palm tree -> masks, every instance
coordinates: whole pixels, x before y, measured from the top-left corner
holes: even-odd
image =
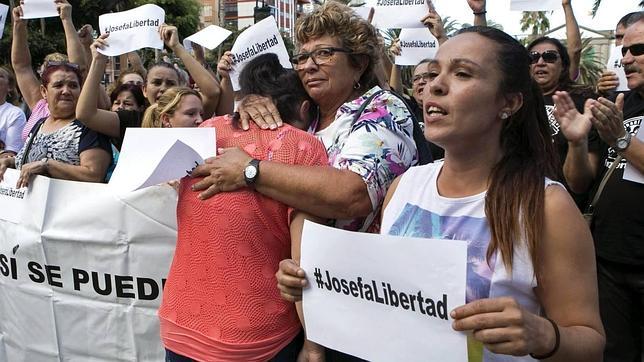
[[[548,18],[546,12],[541,11],[537,12],[522,12],[522,18],[520,21],[522,32],[530,29],[531,37],[533,38],[540,34],[544,33],[550,29],[550,23]]]
[[[591,86],[594,89],[601,73],[604,68],[604,64],[602,64],[599,54],[591,44],[591,38],[586,38],[582,40],[582,48],[580,64],[580,74],[579,83]]]

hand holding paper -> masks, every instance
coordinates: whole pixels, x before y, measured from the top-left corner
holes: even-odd
[[[108,44],[109,46],[98,51],[108,56],[116,56],[143,48],[148,47],[159,49],[163,49],[163,41],[159,36],[158,30],[159,26],[165,22],[165,11],[157,5],[147,4],[130,10],[117,13],[104,14],[99,17],[99,26],[101,34],[107,33],[111,34]]]
[[[178,31],[176,27],[171,25],[163,24],[159,27],[159,31],[160,37],[164,43],[167,47],[174,51],[176,47],[180,45]]]

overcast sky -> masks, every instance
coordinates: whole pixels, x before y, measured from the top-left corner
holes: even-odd
[[[579,24],[595,30],[607,30],[614,29],[617,22],[622,16],[630,12],[635,11],[642,10],[637,4],[641,1],[637,0],[603,0],[595,19],[590,16],[593,0],[571,0],[575,15]],[[521,12],[510,11],[510,0],[487,0],[487,18],[503,25],[505,31],[510,34],[515,35],[519,35],[523,33],[520,29]],[[467,4],[467,0],[433,0],[437,10],[442,17],[449,16],[456,19],[461,23],[473,23],[473,16],[471,10]],[[564,24],[564,11],[560,8],[549,15],[551,28]]]

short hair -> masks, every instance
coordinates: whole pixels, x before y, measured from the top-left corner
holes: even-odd
[[[19,97],[15,75],[11,69],[5,66],[0,66],[0,72],[5,72],[7,76],[8,82],[8,92],[5,101],[9,103],[14,104],[18,101]]]
[[[196,91],[187,87],[172,87],[165,91],[159,98],[156,103],[148,107],[143,118],[141,127],[146,128],[161,128],[162,126],[160,117],[164,114],[172,115],[176,110],[184,96],[189,95],[197,96],[200,100],[202,99],[201,95]]]
[[[110,93],[110,100],[112,105],[118,97],[120,93],[125,92],[130,92],[134,97],[139,107],[144,107],[146,100],[140,87],[136,85],[132,84],[125,83],[118,86]]]
[[[352,65],[358,67],[360,63],[360,57],[365,57],[368,61],[367,66],[359,81],[361,85],[368,89],[378,84],[376,72],[377,66],[383,53],[383,44],[379,36],[377,29],[347,6],[335,1],[328,1],[312,12],[299,18],[295,28],[295,38],[300,45],[312,39],[316,39],[325,35],[338,38],[344,48],[350,49],[349,60]]]
[[[279,59],[276,54],[268,53],[259,56],[247,63],[241,72],[239,77],[240,91],[240,97],[251,94],[255,94],[270,97],[276,105],[282,119],[289,123],[300,119],[299,114],[299,107],[304,100],[311,100],[303,86],[297,72],[291,69],[285,69],[280,63]]]
[[[640,11],[636,12],[633,12],[628,14],[623,17],[622,18],[618,24],[623,26],[627,28],[628,27],[643,20],[644,18],[644,11]]]
[[[46,55],[43,62],[45,66],[50,62],[68,62],[69,60],[67,55],[62,53],[56,52],[52,53],[50,53]]]
[[[77,80],[80,86],[82,82],[82,76],[78,65],[73,63],[69,63],[65,62],[57,63],[50,61],[45,68],[41,76],[41,82],[43,86],[47,87],[51,79],[51,75],[55,72],[61,70],[65,72],[69,72],[73,73],[77,76]]]
[[[132,68],[127,68],[129,69],[124,69],[120,71],[119,76],[116,81],[116,85],[117,87],[123,84],[123,79],[125,75],[132,74],[136,74],[140,76],[145,83],[146,78],[145,74],[144,74],[139,70]]]

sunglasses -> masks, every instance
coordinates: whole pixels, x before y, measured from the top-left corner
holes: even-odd
[[[557,51],[553,50],[548,50],[542,53],[541,53],[534,51],[530,52],[529,57],[530,55],[531,64],[536,64],[539,60],[539,58],[541,58],[547,63],[555,63],[559,58],[559,54]]]
[[[46,66],[47,68],[57,66],[66,66],[77,70],[79,69],[79,65],[74,63],[67,62],[53,61],[49,61]]]
[[[630,53],[634,56],[639,56],[643,54],[644,54],[644,43],[639,43],[641,44],[633,44],[627,47],[626,46],[622,47],[621,52],[622,52],[622,56],[626,56],[626,55],[630,50]]]

